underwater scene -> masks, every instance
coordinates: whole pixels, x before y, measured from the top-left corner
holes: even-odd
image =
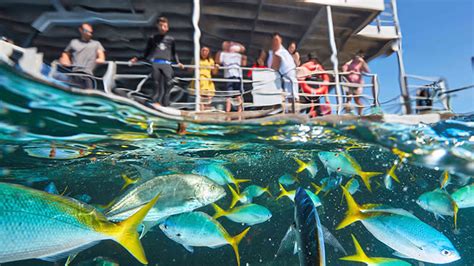
[[[299,187],[306,191],[317,210],[322,227],[327,265],[415,265],[474,265],[474,184],[474,115],[463,115],[434,124],[405,125],[355,120],[335,123],[284,121],[208,124],[186,123],[185,129],[175,121],[150,116],[138,108],[109,100],[104,97],[75,94],[29,80],[2,67],[0,74],[0,264],[5,265],[233,265],[300,265],[297,243],[301,240],[294,233],[295,194]],[[40,247],[50,250],[47,257],[38,255]]]

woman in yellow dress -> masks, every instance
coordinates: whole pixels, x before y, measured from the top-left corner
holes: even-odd
[[[212,99],[215,94],[215,86],[213,81],[208,79],[212,78],[212,75],[216,75],[218,71],[219,65],[215,63],[214,59],[210,55],[210,51],[209,47],[203,46],[200,51],[200,81],[199,79],[200,87],[201,105],[200,108],[202,110],[206,110],[210,109],[212,103]],[[190,83],[190,87],[191,91],[194,91],[194,81]]]

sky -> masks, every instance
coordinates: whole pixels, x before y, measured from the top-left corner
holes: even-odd
[[[474,55],[474,0],[397,0],[402,35],[403,55],[406,73],[416,75],[435,77],[443,77],[447,79],[449,89],[453,89],[474,84],[474,67],[472,62]],[[398,66],[395,54],[390,56],[375,59],[368,63],[372,72],[377,73],[380,81],[380,101],[388,100],[400,94],[400,89],[398,79]],[[463,113],[474,112],[474,89],[463,91],[452,98],[451,105],[455,113]]]

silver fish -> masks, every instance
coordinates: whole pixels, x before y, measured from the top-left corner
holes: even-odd
[[[135,186],[126,191],[123,195],[119,197],[113,205],[105,211],[106,217],[111,220],[122,220],[127,218],[133,214],[142,206],[148,202],[158,193],[160,193],[160,201],[150,211],[144,219],[145,222],[155,222],[172,215],[191,211],[214,202],[225,196],[226,194],[225,190],[215,182],[203,176],[190,174],[174,174],[172,175],[158,176]]]

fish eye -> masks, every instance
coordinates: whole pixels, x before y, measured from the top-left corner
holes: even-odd
[[[168,229],[168,227],[165,223],[164,225],[164,229]]]
[[[441,254],[444,256],[449,256],[453,253],[451,251],[444,249],[441,251]]]
[[[177,237],[181,237],[181,234],[179,233],[176,234]]]
[[[338,157],[339,155],[339,153],[335,153],[335,157]]]
[[[336,169],[338,173],[339,172],[342,170],[341,167],[339,167]]]

